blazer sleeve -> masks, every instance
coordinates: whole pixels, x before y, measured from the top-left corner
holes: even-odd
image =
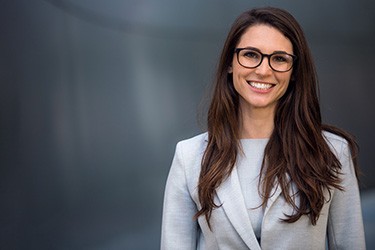
[[[328,220],[328,226],[327,231],[329,249],[357,249],[359,250],[366,249],[361,207],[360,196],[357,179],[355,173],[352,158],[347,143],[343,141],[341,151],[339,157],[342,166],[342,176],[341,174],[343,191],[335,190],[332,199]]]
[[[163,210],[161,244],[161,250],[173,250],[171,249],[187,250],[196,249],[198,229],[197,231],[198,226],[197,221],[193,219],[193,217],[197,211],[195,203],[192,199],[188,188],[185,171],[185,167],[183,153],[183,148],[180,142],[178,143],[167,180],[165,189]]]

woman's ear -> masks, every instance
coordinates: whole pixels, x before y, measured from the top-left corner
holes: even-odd
[[[230,74],[234,73],[233,72],[232,66],[229,66],[228,69],[228,73]]]

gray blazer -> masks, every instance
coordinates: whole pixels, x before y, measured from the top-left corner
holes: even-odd
[[[246,208],[235,166],[231,174],[218,188],[214,200],[216,204],[223,204],[218,208],[213,210],[210,222],[213,230],[210,230],[203,215],[195,221],[192,216],[201,208],[198,198],[197,185],[201,167],[201,161],[207,142],[207,134],[205,133],[178,143],[166,185],[164,203],[162,225],[161,248],[167,250],[202,249],[211,250],[222,249],[226,250],[247,249],[257,250],[262,249],[326,249],[326,245],[331,249],[365,249],[365,244],[359,192],[352,162],[346,141],[340,137],[329,133],[324,134],[332,149],[342,164],[342,185],[346,191],[332,190],[332,198],[324,206],[316,225],[312,225],[307,216],[303,216],[295,223],[283,223],[279,218],[285,218],[285,214],[291,214],[294,210],[285,202],[279,187],[275,188],[273,196],[269,199],[265,209],[261,232],[261,242],[257,242]]]

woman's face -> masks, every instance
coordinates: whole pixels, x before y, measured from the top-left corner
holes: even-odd
[[[264,57],[262,62],[258,67],[249,69],[242,66],[238,63],[236,54],[234,54],[229,73],[232,73],[234,86],[240,97],[240,106],[241,110],[246,111],[262,110],[270,112],[274,112],[278,100],[283,96],[287,89],[292,74],[292,70],[285,72],[277,72],[271,69],[268,62],[268,58]],[[275,52],[285,52],[289,54],[293,54],[293,46],[289,39],[278,30],[269,25],[259,24],[258,25],[250,26],[241,37],[239,42],[236,48],[243,48],[250,47],[260,51],[262,54],[271,54]]]

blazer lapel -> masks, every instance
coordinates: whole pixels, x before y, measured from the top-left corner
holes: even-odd
[[[251,224],[241,190],[241,188],[238,177],[237,172],[236,165],[230,175],[217,189],[216,191],[219,199],[225,212],[233,226],[237,232],[247,245],[251,249],[259,250],[261,249],[254,233],[253,228]]]
[[[281,188],[277,181],[272,189],[271,194],[272,196],[268,199],[264,213],[264,217],[263,218],[267,216],[267,214],[272,206],[280,195],[282,190],[281,189]],[[263,220],[264,222],[264,219]]]
[[[282,192],[282,190],[278,181],[275,181],[275,185],[274,185],[270,194],[273,195],[268,199],[264,213],[264,217],[266,217],[269,211],[274,204],[275,202],[281,194]],[[293,183],[291,183],[289,191],[289,194],[292,198],[297,193],[297,189]],[[286,175],[286,181],[290,183],[291,179],[289,175]],[[298,195],[297,197],[294,199],[298,199]],[[298,201],[297,202],[298,204]]]

